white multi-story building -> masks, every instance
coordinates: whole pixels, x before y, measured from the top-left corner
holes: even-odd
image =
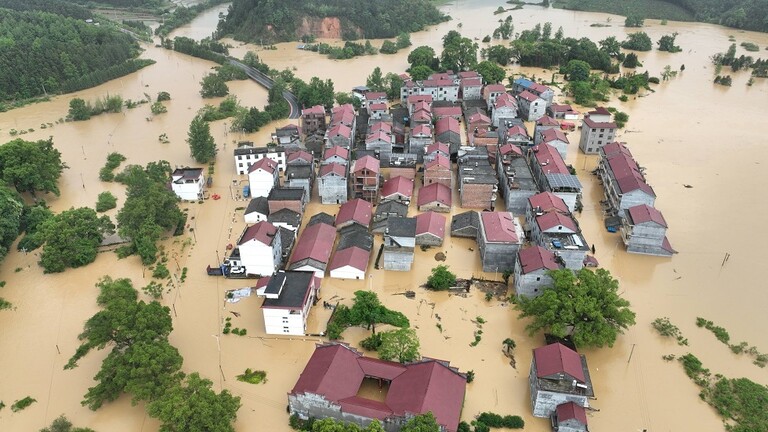
[[[301,336],[306,335],[306,327],[309,311],[318,297],[321,279],[314,276],[313,272],[289,271],[281,271],[269,277],[261,278],[256,285],[257,295],[265,297],[264,301],[261,307],[263,314],[266,334],[294,335]]]
[[[204,177],[202,168],[178,168],[171,175],[171,187],[174,193],[182,200],[197,200],[203,198]]]

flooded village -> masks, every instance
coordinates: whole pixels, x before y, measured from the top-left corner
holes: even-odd
[[[283,42],[273,50],[227,39],[235,58],[254,50],[271,69],[291,69],[299,78],[333,79],[336,92],[357,92],[363,107],[304,107],[298,119],[275,121],[251,135],[231,130],[231,118],[210,124],[218,148],[214,174],[192,160],[186,140],[189,122],[207,102],[198,95],[200,79],[216,64],[144,43],[142,56],[157,64],[99,86],[0,114],[0,142],[11,141],[10,129],[31,130],[23,139],[52,138],[67,166],[59,183],[62,196],[44,196],[54,212],[93,204],[105,189],[124,201],[124,186],[99,181],[99,171],[110,152],[120,151],[132,165],[167,159],[177,169],[175,187],[189,216],[185,235],[163,240],[173,275],[160,302],[172,309],[173,327],[169,340],[184,356],[184,371],[195,371],[242,399],[234,429],[289,431],[288,412],[306,416],[341,411],[353,421],[390,411],[413,411],[402,394],[418,393],[426,375],[450,396],[432,410],[448,431],[486,411],[521,416],[528,431],[551,431],[551,413],[588,423],[589,430],[662,431],[723,431],[722,422],[678,364],[664,361],[661,356],[688,352],[652,330],[653,319],[670,316],[689,340],[691,349],[712,372],[766,384],[765,370],[736,355],[694,324],[701,315],[727,328],[736,337],[766,349],[764,309],[768,296],[762,285],[760,250],[766,239],[754,230],[768,217],[768,206],[759,199],[742,200],[767,174],[762,117],[768,110],[768,81],[759,79],[747,87],[748,72],[734,74],[733,87],[714,86],[711,56],[728,48],[730,35],[766,47],[768,35],[704,24],[646,21],[644,29],[653,39],[677,31],[682,53],[640,52],[643,69],[657,76],[667,64],[686,71],[623,103],[616,99],[594,108],[576,106],[555,86],[547,86],[553,71],[509,65],[510,86],[485,85],[474,73],[440,73],[423,80],[406,80],[398,101],[361,88],[374,68],[403,75],[408,66],[406,51],[336,61]],[[18,414],[0,410],[0,430],[38,430],[63,413],[77,425],[100,431],[153,431],[160,425],[125,395],[94,412],[80,404],[106,352],[93,353],[72,370],[62,369],[76,349],[84,321],[97,311],[95,282],[104,275],[130,278],[140,287],[152,279],[139,259],[103,252],[92,265],[48,275],[38,266],[39,252],[12,252],[3,261],[0,294],[16,308],[0,312],[0,399],[7,402],[30,394],[38,402]],[[541,333],[529,337],[510,300],[517,296],[537,296],[549,285],[547,270],[586,267],[609,269],[638,317],[612,348],[572,350],[562,345],[547,345]],[[358,345],[371,331],[352,326],[341,335],[350,348],[327,344],[326,327],[336,305],[350,305],[357,290],[374,290],[384,306],[407,315],[418,336],[425,361],[410,365],[384,364]],[[527,6],[509,13],[519,31],[547,21],[574,37],[623,39],[628,32],[618,16]],[[496,26],[498,1],[449,1],[440,8],[454,19],[410,36],[413,46],[430,45],[438,51],[449,29],[480,40]],[[166,114],[151,116],[148,106],[78,122],[59,123],[73,97],[91,99],[112,93],[135,99],[162,91],[172,94]],[[429,291],[424,286],[433,267],[443,263],[461,279],[472,281],[468,290]],[[211,9],[173,34],[199,39],[210,35],[227,4]],[[243,105],[261,107],[267,104],[267,91],[252,81],[233,81],[229,89]],[[308,374],[328,357],[343,386],[313,381]],[[255,386],[234,379],[247,368],[267,371],[267,382]],[[358,391],[367,376],[390,381],[387,397],[373,387]],[[608,106],[630,114],[628,124],[618,129]],[[504,354],[503,340],[515,340],[514,360]],[[222,332],[227,322],[248,332],[243,336]],[[411,404],[430,406],[429,394]],[[307,146],[307,137],[318,137],[319,146]]]

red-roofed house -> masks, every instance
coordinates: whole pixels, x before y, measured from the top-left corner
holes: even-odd
[[[381,119],[388,114],[388,107],[386,103],[373,103],[368,106],[368,112],[371,119]]]
[[[384,182],[380,197],[381,200],[399,201],[408,204],[412,198],[414,183],[413,179],[411,179],[401,176],[396,176]]]
[[[584,267],[584,260],[589,249],[588,245],[576,221],[571,214],[558,211],[550,211],[548,212],[537,212],[533,224],[529,226],[533,242],[551,251],[560,258],[565,267],[572,270],[578,270]]]
[[[485,100],[488,111],[492,109],[495,103],[497,97],[507,92],[504,84],[487,84],[483,90],[483,99]]]
[[[231,269],[239,267],[244,267],[247,274],[267,276],[274,273],[280,266],[282,249],[281,238],[278,232],[278,228],[266,221],[262,221],[246,228],[238,241],[237,246],[226,260],[229,264]]]
[[[446,220],[445,216],[430,211],[416,216],[416,245],[421,245],[438,246],[442,245],[445,234],[445,226]]]
[[[268,196],[271,190],[279,185],[279,173],[277,163],[269,158],[265,157],[258,160],[248,168],[248,173],[250,192],[250,197],[264,197]]]
[[[451,117],[445,117],[438,120],[435,125],[435,140],[449,145],[450,154],[456,154],[461,143],[461,130],[459,122]]]
[[[518,95],[518,109],[520,114],[520,118],[527,121],[534,121],[545,115],[546,107],[546,101],[537,95],[526,90],[519,94]]]
[[[370,226],[373,213],[372,205],[370,202],[357,198],[356,198],[341,205],[335,221],[337,230],[340,230],[345,227],[356,223],[366,228]]]
[[[540,141],[536,141],[539,137],[538,135],[542,132],[549,129],[560,129],[561,127],[560,123],[554,118],[546,115],[537,120],[534,130],[534,144],[539,144]]]
[[[563,159],[565,159],[568,147],[570,143],[565,133],[558,129],[549,129],[538,132],[538,142],[535,144],[545,143],[557,149]]]
[[[514,217],[511,212],[480,212],[477,241],[484,272],[502,272],[514,269],[516,257],[524,238],[523,229]]]
[[[448,79],[444,76],[433,76],[432,78],[437,78],[420,81],[415,81],[411,79],[405,80],[401,88],[401,103],[405,104],[409,96],[418,95],[430,95],[434,101],[446,101],[455,102],[458,100],[459,86],[459,80]]]
[[[312,107],[302,110],[300,122],[301,124],[302,133],[305,135],[311,134],[320,130],[325,130],[326,126],[326,113],[324,107],[321,105],[317,105]]]
[[[491,120],[488,116],[481,112],[476,112],[469,115],[466,121],[467,127],[467,131],[468,135],[473,134],[476,130],[485,129],[485,130],[490,129],[491,124]]]
[[[519,250],[514,273],[514,284],[517,297],[535,297],[541,295],[544,289],[552,286],[553,281],[548,272],[563,268],[563,266],[557,259],[553,252],[540,246],[534,246]]]
[[[333,226],[323,223],[316,223],[305,228],[300,235],[293,252],[289,266],[289,270],[304,271],[309,271],[314,272],[317,277],[324,277],[336,236],[336,230]]]
[[[329,268],[330,277],[342,279],[364,279],[371,253],[370,251],[354,246],[336,251],[331,261]]]
[[[598,153],[601,147],[614,141],[617,125],[611,119],[611,114],[604,107],[598,107],[597,109],[586,114],[583,120],[581,134],[579,144],[579,148],[586,154],[594,154]]]
[[[427,124],[420,124],[410,129],[409,144],[409,152],[417,155],[418,162],[423,162],[424,150],[426,147],[434,142],[433,137],[433,131],[431,125]]]
[[[543,192],[532,196],[528,200],[526,210],[525,225],[527,230],[532,230],[533,225],[535,225],[535,218],[546,213],[553,212],[557,212],[565,214],[569,214],[570,212],[564,200],[551,192]]]
[[[497,128],[501,119],[510,119],[517,118],[518,104],[514,97],[505,92],[497,97],[492,108],[492,125]]]
[[[337,146],[332,146],[332,147],[324,149],[322,159],[321,165],[332,163],[337,163],[343,165],[348,165],[349,159],[349,150],[343,147]]]
[[[451,162],[449,158],[440,154],[439,154],[424,164],[424,168],[423,179],[424,185],[429,185],[435,183],[440,183],[448,187],[452,187],[452,173]]]
[[[372,156],[367,155],[355,161],[351,174],[352,188],[352,196],[355,198],[361,198],[372,203],[378,201],[378,193],[380,185],[380,161]]]
[[[445,117],[449,117],[453,118],[458,121],[460,121],[462,117],[462,111],[460,106],[440,106],[438,107],[432,107],[432,113],[435,119],[438,120]]]
[[[573,402],[567,402],[557,406],[555,412],[551,417],[551,421],[554,428],[557,432],[589,432],[588,423],[585,408]]]
[[[431,95],[412,95],[407,98],[407,106],[409,110],[409,115],[412,115],[416,110],[418,102],[425,102],[428,106],[432,106],[433,99]],[[423,105],[418,105],[420,107]]]
[[[461,78],[460,87],[460,96],[462,100],[482,100],[482,90],[483,86],[482,83],[482,79],[478,77],[467,77],[465,78]]]
[[[353,136],[352,129],[347,125],[339,123],[340,124],[333,125],[325,134],[326,147],[339,146],[349,149],[351,145]]]
[[[365,104],[368,106],[375,104],[386,104],[388,100],[386,92],[374,92],[370,91],[364,94]]]
[[[531,170],[541,191],[548,191],[553,193],[563,199],[571,212],[575,211],[580,202],[582,186],[577,177],[571,173],[557,149],[549,144],[543,143],[531,148],[528,152],[528,159]]]
[[[450,157],[450,149],[447,143],[443,143],[438,141],[429,145],[425,148],[425,153],[424,160],[425,158],[425,163],[429,161],[434,159],[438,154],[446,157]]]
[[[627,148],[622,143],[612,143],[600,150],[600,160],[597,171],[602,182],[609,213],[624,217],[625,212],[628,208],[643,204],[650,207],[654,206],[656,196],[651,186],[647,184],[642,169],[633,158]]]
[[[419,189],[417,207],[419,211],[427,211],[450,212],[452,204],[452,192],[451,188],[441,183],[433,183],[428,185],[424,186]]]
[[[589,407],[588,399],[594,397],[594,393],[586,362],[586,357],[559,343],[554,343],[533,350],[533,358],[529,377],[533,415],[537,417],[550,417],[556,410],[558,405],[572,401],[582,407]]]
[[[309,311],[316,301],[319,293],[321,279],[310,272],[294,271],[281,271],[269,277],[264,277],[259,280],[255,288],[258,296],[265,297],[261,307],[265,325],[265,333],[270,334],[305,336],[306,332],[306,325]]]
[[[339,421],[353,423],[365,427],[373,421],[381,421],[386,431],[397,431],[414,415],[432,412],[442,432],[456,432],[459,423],[466,385],[466,377],[446,362],[427,358],[417,362],[404,365],[398,363],[363,357],[361,353],[346,345],[338,344],[318,345],[288,396],[290,413],[298,415],[301,419],[331,417]],[[361,391],[367,384],[376,385],[383,394],[381,398],[371,399]]]
[[[320,167],[318,177],[318,189],[321,203],[326,204],[335,204],[346,203],[348,196],[347,164],[332,163],[324,164]]]
[[[380,153],[391,153],[393,144],[393,136],[383,130],[379,130],[368,135],[365,139],[365,144],[366,150],[373,151]]]
[[[577,120],[580,114],[572,108],[571,105],[564,104],[551,104],[547,109],[547,114],[556,119]]]
[[[644,204],[628,208],[625,213],[620,231],[623,241],[627,248],[627,252],[660,256],[670,256],[675,253],[666,237],[667,223],[660,211]]]

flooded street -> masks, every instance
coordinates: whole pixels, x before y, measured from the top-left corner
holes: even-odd
[[[727,329],[735,341],[746,341],[768,352],[766,337],[768,293],[764,288],[758,252],[768,239],[753,230],[768,218],[768,203],[746,194],[768,178],[768,150],[761,125],[768,110],[768,82],[764,78],[747,87],[748,72],[732,73],[733,88],[715,86],[710,56],[729,47],[728,36],[768,47],[768,35],[693,23],[669,23],[647,20],[645,30],[653,40],[676,31],[681,53],[638,52],[643,69],[658,77],[665,65],[686,70],[668,82],[653,86],[655,93],[623,103],[614,98],[609,105],[629,114],[629,122],[617,139],[625,140],[658,196],[656,203],[669,224],[668,238],[679,254],[667,259],[625,253],[619,235],[605,232],[599,207],[603,189],[591,173],[598,160],[577,153],[578,132],[571,133],[567,161],[575,167],[583,185],[585,209],[578,218],[587,240],[594,244],[601,266],[611,271],[637,315],[637,323],[611,348],[585,351],[597,398],[589,418],[591,431],[723,431],[719,416],[698,397],[698,391],[677,362],[663,362],[661,355],[695,353],[712,372],[768,384],[768,375],[746,356],[736,356],[708,332],[695,326],[695,317],[702,316]],[[224,291],[255,283],[206,276],[203,268],[224,258],[225,246],[236,241],[244,226],[241,209],[247,202],[233,199],[230,187],[236,176],[231,153],[237,140],[266,144],[273,129],[290,121],[278,121],[251,135],[228,132],[229,119],[212,123],[211,131],[219,147],[212,191],[223,198],[188,205],[190,232],[164,242],[174,274],[188,267],[186,283],[169,287],[161,302],[173,309],[174,329],[169,341],[184,355],[184,371],[195,371],[243,399],[235,429],[287,431],[286,397],[313,350],[317,338],[276,339],[265,336],[259,298],[251,297],[234,304],[224,303]],[[126,396],[93,412],[79,405],[107,351],[91,352],[74,371],[62,367],[75,351],[84,321],[97,311],[95,282],[103,275],[131,278],[138,290],[151,279],[136,256],[119,261],[114,253],[101,253],[94,264],[55,275],[42,275],[38,250],[28,254],[11,252],[0,266],[0,279],[8,283],[0,292],[16,309],[0,312],[0,398],[7,406],[28,395],[38,402],[18,413],[0,410],[0,431],[37,431],[63,413],[76,425],[102,432],[156,431],[159,425]],[[0,114],[0,142],[11,141],[10,129],[35,131],[18,136],[28,140],[52,137],[68,167],[60,181],[61,197],[44,197],[55,212],[95,204],[98,193],[109,189],[123,205],[124,186],[99,181],[98,174],[109,152],[121,152],[132,165],[163,159],[175,166],[194,165],[185,141],[190,121],[204,104],[218,104],[221,99],[202,100],[199,81],[216,64],[147,45],[143,56],[158,63],[101,86]],[[528,431],[550,431],[547,420],[532,418],[527,381],[532,349],[544,343],[540,335],[529,339],[511,306],[497,299],[488,302],[477,289],[464,297],[422,290],[439,250],[447,255],[446,263],[458,276],[500,279],[502,275],[482,273],[474,241],[447,238],[443,247],[417,251],[413,271],[404,273],[373,270],[374,255],[369,263],[370,279],[361,282],[324,278],[320,298],[349,304],[355,290],[373,288],[386,306],[407,314],[421,339],[421,355],[448,360],[463,371],[475,370],[476,380],[468,385],[462,418],[467,421],[484,410],[523,416]],[[295,68],[297,77],[333,79],[339,92],[363,83],[374,67],[400,74],[407,66],[407,51],[338,61],[296,49],[295,42],[257,53],[271,68]],[[511,13],[516,33],[548,20],[568,37],[588,37],[596,42],[612,35],[624,40],[623,17],[529,7]],[[494,30],[498,0],[454,1],[443,7],[455,19],[411,36],[413,46],[430,45],[439,53],[443,34],[452,29],[479,40]],[[136,101],[163,91],[171,93],[167,113],[152,117],[149,103],[119,114],[103,114],[88,121],[54,124],[67,114],[69,101],[76,96],[91,101],[111,93]],[[200,38],[210,35],[225,5],[213,9],[172,34]],[[268,94],[250,80],[227,83],[244,106],[264,106]],[[678,326],[691,345],[683,348],[658,336],[649,323],[665,315]],[[266,370],[267,383],[254,386],[234,379],[247,368]],[[515,370],[501,351],[502,341],[509,337],[517,341]],[[219,335],[225,318],[232,317],[232,326],[248,329],[247,336]],[[316,190],[307,212],[337,213],[339,207],[320,205]],[[320,329],[330,313],[319,306],[312,310],[310,324]],[[370,332],[356,328],[345,331],[344,340],[355,345]],[[482,342],[470,348],[477,316],[484,318]],[[235,57],[257,47],[232,41]],[[526,68],[526,73],[549,77],[552,72]],[[415,300],[398,294],[408,290],[417,291]],[[166,145],[157,140],[164,132],[171,141]],[[610,27],[589,27],[594,23],[608,23]]]

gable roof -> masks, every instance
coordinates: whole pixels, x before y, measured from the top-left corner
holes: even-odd
[[[366,155],[361,158],[357,159],[354,164],[353,173],[356,173],[365,169],[375,173],[379,173],[380,167],[380,161],[372,156]]]
[[[306,226],[311,226],[318,223],[323,223],[328,225],[335,226],[335,218],[329,214],[324,212],[320,212],[315,214],[311,216]]]
[[[532,148],[531,150],[542,172],[546,174],[571,174],[556,148],[546,143],[540,143]]]
[[[547,191],[532,196],[528,199],[530,207],[534,210],[539,209],[543,212],[547,212],[556,211],[568,214],[569,210],[563,199],[552,193]]]
[[[541,132],[542,141],[548,143],[555,140],[559,140],[569,144],[569,141],[566,135],[559,129],[548,129]]]
[[[401,195],[406,198],[412,197],[414,184],[413,180],[402,176],[396,176],[384,182],[382,189],[381,197],[385,198],[393,196],[397,194]]]
[[[445,216],[439,214],[431,211],[424,213],[416,216],[416,236],[427,234],[431,234],[443,240],[445,233],[445,226],[446,220]]]
[[[460,133],[460,128],[458,120],[452,117],[443,117],[436,121],[435,130],[437,135],[441,134],[445,132],[451,132]]]
[[[503,93],[497,97],[493,106],[497,109],[504,107],[517,107],[517,103],[513,97],[508,93]]]
[[[302,201],[305,197],[305,189],[301,187],[277,187],[271,189],[267,197],[268,201]]]
[[[630,208],[627,210],[633,224],[652,222],[657,224],[665,228],[669,227],[660,211],[645,204],[641,204]]]
[[[519,94],[518,97],[525,100],[529,102],[533,102],[540,98],[540,97],[532,93],[527,90],[525,90]]]
[[[627,193],[636,190],[640,190],[655,198],[655,193],[651,187],[647,184],[638,164],[634,159],[623,152],[619,152],[607,157],[606,158],[610,167],[619,189],[621,193]]]
[[[350,266],[358,270],[365,272],[367,268],[370,256],[370,252],[355,246],[336,251],[330,264],[329,268],[332,270],[338,269],[346,266]]]
[[[498,243],[519,243],[519,239],[516,231],[512,213],[508,212],[480,212],[480,228],[484,231],[487,241]]]
[[[435,117],[453,116],[460,117],[462,113],[461,107],[457,106],[448,106],[446,107],[433,107],[432,111]]]
[[[419,124],[411,129],[411,135],[414,136],[419,135],[432,136],[432,130],[430,126],[426,124]]]
[[[343,123],[339,123],[334,126],[328,131],[328,137],[330,138],[340,136],[347,138],[351,138],[351,128]]]
[[[452,189],[441,183],[433,183],[422,187],[419,190],[417,206],[421,206],[429,204],[429,203],[438,202],[449,207],[452,205]]]
[[[269,210],[268,201],[266,197],[256,197],[251,200],[244,213],[244,214],[257,213],[267,216],[269,215]]]
[[[364,226],[369,226],[372,217],[373,207],[371,203],[360,198],[356,198],[346,202],[340,206],[336,219],[336,225],[338,226],[350,221],[356,222]]]
[[[324,177],[328,175],[336,175],[343,178],[346,176],[346,170],[345,166],[335,162],[323,165],[322,165],[319,171],[319,177]]]
[[[562,267],[555,260],[554,253],[549,250],[537,245],[523,249],[518,252],[518,256],[521,266],[521,274],[527,274],[541,269],[550,270],[557,270]]]
[[[323,160],[326,160],[334,156],[337,156],[348,161],[349,157],[349,150],[341,146],[334,146],[325,149],[323,155]]]
[[[249,241],[254,240],[268,246],[271,246],[277,233],[277,228],[269,222],[265,221],[261,221],[246,228],[237,244],[242,245]]]
[[[486,115],[480,112],[476,112],[469,117],[468,122],[469,123],[471,124],[476,123],[485,123],[489,124],[491,123],[491,119]]]
[[[563,403],[557,406],[556,410],[556,414],[558,423],[573,419],[586,426],[588,424],[587,419],[586,412],[584,407],[573,402],[566,402],[568,403]]]
[[[415,237],[416,227],[416,219],[414,218],[395,216],[391,216],[387,218],[387,227],[385,233],[387,235],[397,237]]]
[[[450,149],[448,145],[439,141],[427,145],[425,149],[425,154],[429,155],[436,152],[440,152],[445,155],[449,155]]]
[[[306,151],[302,150],[299,150],[288,153],[287,158],[287,162],[292,162],[300,160],[304,160],[308,163],[312,163],[313,159],[312,155]]]
[[[563,373],[567,374],[582,383],[585,383],[586,379],[582,367],[581,359],[578,353],[571,349],[559,343],[554,343],[533,350],[534,360],[536,363],[537,377],[544,378]]]
[[[365,142],[370,143],[377,141],[383,141],[387,143],[392,143],[392,136],[386,132],[382,130],[377,131],[373,132],[367,136],[366,135]]]
[[[428,170],[432,169],[436,167],[446,168],[450,170],[451,168],[451,164],[450,159],[441,153],[437,153],[432,160],[427,161],[424,165],[424,170]]]
[[[498,151],[501,155],[514,154],[521,156],[522,156],[522,151],[518,146],[511,144],[508,143],[498,147]]]
[[[483,90],[483,95],[486,99],[489,97],[490,93],[502,93],[506,92],[506,87],[502,84],[488,84]]]
[[[303,116],[312,114],[313,115],[323,115],[325,114],[325,110],[323,106],[321,105],[315,105],[315,106],[308,108],[306,108],[302,110],[302,114]]]
[[[336,230],[333,226],[322,223],[317,224],[306,227],[299,238],[294,250],[291,261],[291,265],[305,259],[312,259],[322,263],[328,262],[336,235]]]
[[[535,219],[537,224],[542,231],[545,231],[558,226],[561,225],[569,229],[574,232],[579,232],[579,230],[574,219],[570,216],[557,211],[552,211],[536,217]]]
[[[260,169],[268,173],[273,174],[277,171],[277,164],[278,163],[267,157],[262,157],[262,158],[253,163],[248,169],[249,174],[250,173]]]
[[[373,133],[380,131],[383,131],[387,133],[392,133],[392,128],[393,130],[392,124],[382,121],[377,121],[376,123],[372,124],[370,128],[370,132]]]

